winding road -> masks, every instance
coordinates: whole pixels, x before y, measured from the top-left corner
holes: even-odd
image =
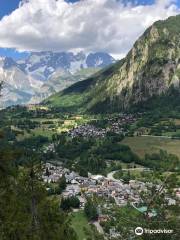
[[[113,171],[107,174],[107,179],[115,181],[121,181],[116,179],[115,180],[114,175],[115,173],[119,171],[117,170],[115,171]],[[141,171],[146,170],[150,170],[150,169],[142,167],[140,168],[136,168],[122,169],[122,171],[131,171],[140,170]]]
[[[114,175],[115,173],[119,171],[113,171],[107,174],[107,178],[110,180],[116,181],[120,181],[116,179],[115,180]]]

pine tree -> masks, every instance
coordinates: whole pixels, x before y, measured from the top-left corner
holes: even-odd
[[[26,154],[24,157],[28,160],[26,165],[20,167],[15,165],[16,160],[20,157],[18,152],[14,151],[11,147],[7,146],[2,150],[0,150],[0,240],[47,240],[51,239],[56,240],[76,240],[76,235],[69,225],[68,216],[60,209],[59,202],[49,198],[45,187],[42,183],[41,178],[42,173],[41,170],[41,165],[38,161],[35,155]]]

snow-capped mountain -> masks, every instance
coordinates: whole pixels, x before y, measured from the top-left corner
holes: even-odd
[[[4,81],[2,94],[3,96],[0,100],[0,108],[16,104],[36,103],[47,97],[51,94],[63,89],[76,82],[84,79],[88,77],[100,69],[111,64],[115,62],[115,61],[109,54],[100,52],[96,53],[91,53],[87,55],[82,52],[77,53],[67,52],[54,53],[52,52],[33,52],[25,59],[21,59],[16,61],[11,58],[7,57],[0,58],[0,81]]]
[[[52,76],[57,70],[64,70],[73,74],[81,69],[92,68],[102,68],[114,62],[114,59],[109,55],[110,54],[98,52],[100,53],[91,53],[88,55],[86,55],[82,52],[75,54],[71,52],[62,52],[58,53],[48,52],[35,52],[30,54],[28,58],[22,61],[22,60],[18,62],[20,68],[31,75],[35,78],[42,80],[46,80]]]

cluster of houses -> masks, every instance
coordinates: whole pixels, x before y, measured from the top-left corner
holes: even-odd
[[[62,176],[65,176],[66,181],[67,185],[66,189],[64,190],[62,194],[64,198],[68,198],[74,196],[80,196],[80,202],[82,207],[83,207],[87,197],[91,197],[95,194],[96,196],[105,198],[106,199],[114,199],[114,201],[119,207],[124,206],[128,203],[133,203],[137,204],[141,203],[141,199],[140,194],[142,192],[146,192],[152,187],[152,183],[148,182],[145,183],[140,181],[134,180],[130,180],[128,185],[122,182],[124,181],[110,179],[107,177],[100,175],[91,175],[90,173],[88,177],[83,177],[76,173],[65,168],[60,165],[55,165],[51,163],[46,163],[44,169],[43,173],[42,178],[45,183],[57,183]],[[177,201],[167,196],[166,199],[169,205],[175,205]],[[176,197],[179,198],[179,189],[176,189]],[[157,185],[156,188],[160,188],[162,186]]]
[[[119,134],[124,134],[124,136],[127,132],[127,130],[125,126],[127,126],[127,124],[131,124],[135,122],[137,119],[134,115],[130,114],[120,114],[120,115],[114,118],[109,118],[108,121],[108,127],[104,128],[98,128],[96,127],[92,124],[84,124],[77,127],[75,127],[69,131],[69,134],[72,138],[80,136],[83,137],[101,137],[101,138],[105,137],[108,132],[113,132]]]
[[[107,201],[104,205],[106,210],[109,209],[109,203],[114,203],[120,207],[126,206],[127,204],[131,204],[134,208],[143,213],[146,210],[144,206],[142,208],[141,204],[143,204],[140,195],[141,192],[147,192],[153,185],[152,183],[148,182],[145,183],[140,181],[134,180],[130,180],[128,184],[123,183],[123,181],[110,178],[100,175],[91,175],[90,173],[88,177],[82,177],[78,174],[74,172],[67,169],[60,165],[55,165],[51,163],[45,163],[44,169],[42,178],[45,183],[57,183],[62,176],[64,176],[66,180],[66,189],[62,193],[63,198],[69,198],[75,196],[79,199],[80,203],[80,208],[84,209],[85,204],[87,200],[87,197],[91,197],[95,195],[99,197],[103,197],[104,200]],[[102,207],[98,205],[98,224],[108,221],[110,218],[109,214],[104,215],[102,212]],[[115,230],[117,229],[111,228],[109,234],[110,238],[120,237],[120,233]],[[168,203],[168,205],[175,205],[177,204],[176,200],[166,196],[166,200]],[[180,189],[176,189],[177,196],[180,192]],[[160,185],[156,185],[157,190],[162,187]],[[152,211],[152,216],[154,216],[158,213]]]
[[[119,114],[118,116],[114,118],[109,118],[108,120],[110,124],[111,122],[112,129],[110,130],[113,130],[114,128],[115,132],[117,128],[118,129],[120,127],[124,128],[123,127],[123,126],[128,124],[132,124],[137,121],[137,116],[136,116],[132,114]]]
[[[82,137],[105,137],[106,133],[106,130],[104,129],[97,128],[93,125],[89,124],[85,124],[81,125],[69,131],[69,134],[72,138],[81,136]]]
[[[46,163],[44,167],[42,178],[42,180],[46,183],[57,183],[62,176],[63,176],[68,173],[69,173],[69,170],[65,168],[63,168],[60,164],[56,165],[55,165],[51,163]]]
[[[64,190],[62,194],[64,198],[68,198],[74,196],[79,196],[81,205],[83,207],[86,201],[86,198],[95,195],[99,197],[103,197],[108,200],[109,198],[114,199],[114,202],[119,206],[125,206],[129,202],[136,202],[136,203],[141,201],[139,192],[143,191],[147,191],[147,188],[150,183],[145,183],[133,180],[130,181],[128,185],[119,180],[116,181],[100,175],[90,175],[90,173],[88,177],[80,177],[76,172],[71,172],[67,169],[60,166],[56,166],[50,163],[46,163],[42,177],[44,182],[49,183],[54,183],[58,182],[61,177],[65,176],[66,181],[67,185],[66,189]]]

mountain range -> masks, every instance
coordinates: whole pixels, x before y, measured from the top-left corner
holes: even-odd
[[[33,52],[28,54],[27,58],[15,61],[14,59],[7,57],[0,57],[0,79],[3,83],[3,88],[1,101],[0,108],[18,104],[37,103],[41,101],[46,98],[52,94],[65,88],[76,82],[87,78],[98,70],[115,62],[115,59],[108,54],[101,52],[86,54],[82,52],[77,53],[67,52],[61,52],[57,53],[49,52]]]
[[[162,106],[167,105],[161,100],[164,99],[168,105],[169,104],[175,101],[178,105],[180,100],[180,19],[180,15],[179,15],[168,18],[167,20],[159,21],[155,23],[145,31],[145,33],[137,40],[132,48],[125,58],[110,66],[96,73],[91,77],[86,80],[77,83],[45,100],[44,103],[52,107],[56,107],[65,111],[82,111],[103,112],[127,110],[143,105],[150,106],[155,99],[157,99],[155,102],[156,106],[161,101]]]

